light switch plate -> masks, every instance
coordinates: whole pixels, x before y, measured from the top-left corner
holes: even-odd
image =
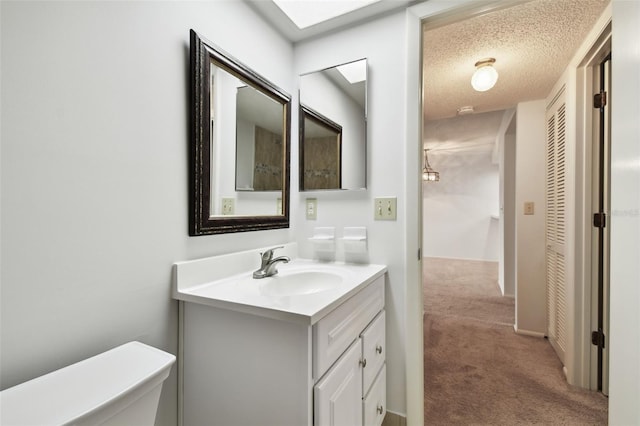
[[[534,202],[525,202],[524,205],[524,214],[527,215],[534,215]]]
[[[306,217],[307,220],[316,220],[317,218],[317,199],[315,198],[307,198],[306,201],[305,205]]]
[[[235,211],[235,209],[234,198],[222,198],[222,215],[233,215]]]
[[[380,197],[374,199],[374,220],[397,220],[397,201],[396,197]]]

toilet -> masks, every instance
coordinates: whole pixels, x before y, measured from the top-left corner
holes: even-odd
[[[162,384],[169,374],[176,356],[136,341],[133,341],[74,364],[7,389],[0,393],[0,424],[4,426],[35,425],[154,425]]]

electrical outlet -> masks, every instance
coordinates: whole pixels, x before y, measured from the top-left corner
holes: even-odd
[[[222,198],[222,215],[233,215],[235,211],[234,202],[234,198]]]
[[[282,200],[282,198],[278,197],[280,198],[277,198],[276,214],[279,215],[283,215]]]
[[[527,215],[534,215],[534,202],[525,202],[524,205],[524,214]]]
[[[380,198],[374,198],[374,220],[397,220],[397,201],[396,197],[382,197]]]
[[[307,198],[306,201],[306,219],[309,220],[316,220],[317,218],[317,199],[315,198]]]

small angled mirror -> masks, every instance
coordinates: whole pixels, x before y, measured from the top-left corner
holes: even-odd
[[[299,119],[300,191],[321,190],[360,190],[366,188],[367,143],[366,139],[367,97],[367,59],[359,60],[300,75],[300,115]],[[320,127],[324,133],[321,142],[317,134]]]

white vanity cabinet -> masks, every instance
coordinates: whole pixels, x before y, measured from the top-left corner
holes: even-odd
[[[357,425],[381,425],[386,411],[386,384],[385,351],[385,316],[382,310],[377,316],[375,320],[362,332],[358,338],[314,387],[314,426]]]
[[[269,426],[380,425],[386,413],[385,323],[384,296],[386,267],[377,265],[349,266],[355,277],[362,269],[360,283],[342,297],[309,315],[298,314],[290,307],[302,300],[286,296],[272,302],[273,306],[256,310],[254,306],[238,303],[232,306],[226,301],[200,302],[211,291],[201,286],[185,295],[177,295],[180,301],[179,413],[180,425]]]

